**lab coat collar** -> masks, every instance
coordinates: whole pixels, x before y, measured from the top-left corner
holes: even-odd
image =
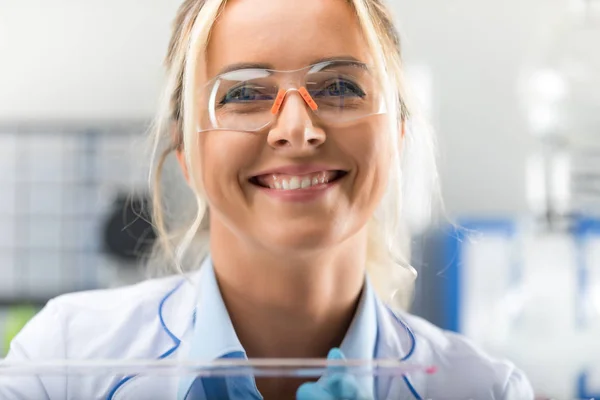
[[[387,359],[397,359],[406,361],[408,364],[425,367],[424,362],[431,359],[430,346],[420,342],[406,321],[403,312],[395,310],[383,303],[377,296],[376,300],[377,306],[378,332],[379,336],[377,342],[376,358]],[[427,375],[423,372],[415,372],[402,377],[379,377],[377,386],[379,399],[413,399],[425,398],[426,381]],[[419,395],[416,397],[413,390]]]
[[[389,306],[385,304],[378,298],[376,298],[377,320],[379,331],[378,345],[376,358],[394,358],[401,359],[409,355],[412,347],[412,341],[409,333],[401,323],[402,319],[399,313],[392,310]]]
[[[173,342],[178,343],[193,326],[193,319],[195,306],[198,293],[197,290],[201,277],[202,269],[189,273],[183,276],[180,282],[171,292],[166,294],[159,307],[159,316],[164,332],[171,338]]]
[[[182,338],[188,333],[193,325],[193,313],[198,284],[200,277],[200,271],[196,271],[182,276],[180,280],[163,295],[157,305],[157,319],[163,334],[158,336],[152,347],[155,359],[177,358],[181,357]],[[117,400],[135,397],[134,393],[141,387],[157,385],[157,390],[169,392],[177,387],[171,389],[172,379],[160,379],[154,376],[134,376],[122,377],[122,379],[109,391],[108,400]]]

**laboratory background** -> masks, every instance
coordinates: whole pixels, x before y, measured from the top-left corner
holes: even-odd
[[[408,217],[411,230],[410,259],[419,273],[411,311],[447,329],[463,333],[494,356],[507,357],[527,373],[539,398],[600,398],[600,0],[388,0],[400,24],[409,86],[434,130],[439,149],[439,168],[444,210],[433,217],[425,211]],[[143,206],[148,198],[146,132],[157,105],[162,79],[162,60],[179,0],[105,0],[101,2],[64,0],[0,0],[0,358],[7,352],[10,339],[49,299],[62,293],[123,285],[144,279],[146,273],[140,266],[154,237]],[[416,192],[410,201],[428,203]]]

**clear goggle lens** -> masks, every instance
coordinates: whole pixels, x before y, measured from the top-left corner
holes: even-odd
[[[385,113],[383,97],[377,81],[366,65],[352,61],[335,61],[315,64],[299,70],[291,71],[280,71],[264,69],[240,69],[220,75],[210,81],[203,87],[200,97],[202,111],[200,117],[199,131],[220,130],[257,131],[265,128],[275,121],[286,97],[295,91],[303,98],[308,108],[325,124],[343,124],[372,115]]]

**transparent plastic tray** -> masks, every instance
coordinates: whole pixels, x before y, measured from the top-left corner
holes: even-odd
[[[175,398],[175,391],[189,390],[190,399],[217,400],[238,400],[255,399],[259,390],[267,390],[265,399],[294,400],[312,398],[314,393],[298,394],[297,389],[305,382],[320,380],[321,385],[304,388],[310,390],[353,390],[357,400],[393,400],[404,398],[408,390],[414,390],[408,381],[413,380],[422,381],[423,374],[433,374],[437,370],[432,366],[423,366],[395,360],[337,360],[315,359],[222,359],[207,363],[176,360],[48,360],[33,362],[16,362],[0,361],[0,398],[4,392],[2,387],[5,383],[10,396],[16,391],[21,397],[8,397],[14,400],[38,395],[28,390],[36,385],[30,378],[38,379],[53,387],[64,388],[64,391],[48,395],[51,400],[94,398],[116,400],[150,398]],[[346,392],[327,393],[337,399]]]
[[[252,375],[256,377],[290,377],[313,378],[322,376],[332,372],[338,372],[342,371],[353,375],[390,376],[402,376],[408,374],[432,374],[436,372],[436,367],[420,365],[394,360],[337,360],[315,359],[254,359],[248,360],[234,359],[222,359],[207,363],[176,360],[52,360],[19,362],[0,360],[0,376],[55,375],[129,375],[184,376],[195,375],[199,377],[219,377]]]

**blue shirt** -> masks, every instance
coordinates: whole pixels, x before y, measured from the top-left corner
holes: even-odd
[[[201,267],[194,327],[190,348],[189,358],[201,362],[209,362],[219,359],[232,358],[247,359],[246,353],[236,334],[219,289],[211,260],[208,257]],[[348,359],[374,359],[377,339],[377,323],[376,302],[374,290],[367,277],[356,313],[340,347],[342,351]],[[249,399],[263,399],[257,389],[253,377],[217,378],[200,378],[188,377],[181,379],[178,396],[178,400]],[[358,380],[365,393],[374,393],[373,377],[359,375]]]

